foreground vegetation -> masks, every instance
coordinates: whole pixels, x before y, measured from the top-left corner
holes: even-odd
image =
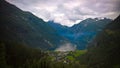
[[[25,45],[17,43],[5,42],[0,42],[0,68],[77,68],[75,67],[80,68],[86,68],[86,65],[82,65],[78,62],[80,61],[77,61],[79,56],[85,53],[87,51],[83,51],[67,52],[54,52],[42,51],[38,49],[35,49],[28,47]]]

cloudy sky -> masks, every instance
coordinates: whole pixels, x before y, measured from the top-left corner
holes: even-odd
[[[15,5],[25,11],[29,11],[36,15],[37,16],[43,19],[44,21],[53,20],[58,23],[62,24],[63,25],[72,26],[72,25],[77,23],[87,18],[103,17],[112,18],[110,19],[115,19],[120,13],[120,0],[6,0],[9,2]]]

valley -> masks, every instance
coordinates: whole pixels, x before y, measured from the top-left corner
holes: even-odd
[[[91,19],[93,18],[90,18],[86,19],[77,24],[76,24],[71,27],[64,26],[53,21],[49,21],[48,24],[56,30],[58,34],[68,39],[73,45],[77,45],[77,47],[75,47],[79,50],[83,50],[86,49],[88,44],[93,40],[95,36],[101,32],[107,24],[109,24],[112,20],[111,19],[103,18],[101,19],[97,18]]]
[[[75,51],[64,51],[66,52],[60,51],[50,51],[46,52],[49,54],[49,57],[50,55],[52,59],[50,60],[56,62],[60,62],[64,63],[69,64],[72,62],[74,62],[78,60],[80,56],[86,53],[88,51],[86,50],[77,50]]]
[[[0,68],[120,68],[120,41],[120,15],[115,19],[114,20],[107,18],[88,18],[70,27],[62,25],[57,22],[53,20],[49,20],[48,22],[44,21],[43,19],[36,16],[30,12],[21,10],[21,9],[10,3],[5,0],[0,0]]]

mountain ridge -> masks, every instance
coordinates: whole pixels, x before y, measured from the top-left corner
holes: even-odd
[[[93,18],[89,18],[87,19],[86,19],[77,24],[76,24],[71,27],[63,26],[60,24],[56,23],[53,21],[48,21],[48,25],[49,23],[51,27],[52,26],[55,30],[56,29],[57,32],[62,36],[70,40],[70,42],[76,45],[77,45],[77,49],[86,49],[87,45],[90,41],[92,41],[93,38],[99,33],[100,33],[105,26],[113,20],[107,18],[103,18],[101,19],[97,18],[91,19]]]
[[[9,3],[3,0],[0,3],[0,11],[1,9],[0,14],[1,12],[0,17],[0,34],[1,32],[0,38],[1,38],[0,40],[3,41],[20,42],[24,44],[26,44],[33,47],[37,47],[43,49],[52,49],[52,50],[59,46],[62,42],[63,45],[64,41],[68,41],[65,38],[60,36],[60,35],[56,33],[56,30],[50,26],[45,22],[41,19],[37,17],[31,13],[27,11],[24,11]],[[62,39],[63,41],[61,41]]]

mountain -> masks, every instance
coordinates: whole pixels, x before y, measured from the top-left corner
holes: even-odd
[[[17,42],[22,43],[28,45],[32,47],[35,47],[43,49],[54,49],[60,45],[60,44],[65,43],[63,42],[67,40],[63,37],[62,37],[58,34],[57,33],[55,29],[50,26],[45,22],[41,19],[37,17],[31,13],[26,11],[23,11],[15,6],[6,2],[7,1],[1,0],[0,1],[0,41]]]
[[[73,34],[73,33],[70,29],[70,27],[64,26],[60,24],[53,21],[48,21],[48,24],[56,30],[58,34],[66,38],[70,41],[72,42],[73,40],[72,41],[73,37],[72,39],[71,37]],[[70,36],[70,37],[69,37],[69,36]]]
[[[53,21],[48,21],[48,24],[52,27],[60,34],[66,33],[70,33],[69,27],[65,26],[62,25]]]
[[[86,49],[88,43],[93,40],[93,39],[96,35],[98,33],[102,31],[102,30],[105,26],[106,25],[113,20],[105,18],[102,19],[100,18],[91,19],[93,18],[89,18],[87,19],[86,19],[77,24],[76,24],[71,27],[63,26],[60,24],[53,22],[55,21],[50,21],[47,23],[57,31],[57,33],[58,33],[62,36],[66,38],[73,44],[77,45],[77,49],[81,49],[79,50],[83,49]]]
[[[105,26],[106,25],[112,21],[113,20],[105,18],[103,19],[97,18],[91,19],[93,18],[90,18],[86,19],[77,24],[73,25],[70,29],[72,32],[73,30],[74,36],[74,42],[78,47],[76,48],[81,49],[85,49],[86,48],[88,43],[93,40],[93,39],[96,35],[97,34],[102,31],[102,30]]]
[[[112,21],[111,19],[103,18],[97,18],[91,19],[93,18],[88,18],[84,20],[79,23],[74,25],[74,26],[71,27],[72,31],[76,33],[81,32],[87,32],[85,31],[94,32],[98,32],[102,30],[102,27],[103,29],[105,25]]]
[[[84,59],[84,63],[85,61],[87,65],[88,63],[89,68],[120,68],[120,16],[118,17],[113,21],[107,25],[106,26],[101,33],[96,36],[94,40],[90,43],[88,49],[88,53],[85,54],[87,55],[84,55],[82,59]]]

